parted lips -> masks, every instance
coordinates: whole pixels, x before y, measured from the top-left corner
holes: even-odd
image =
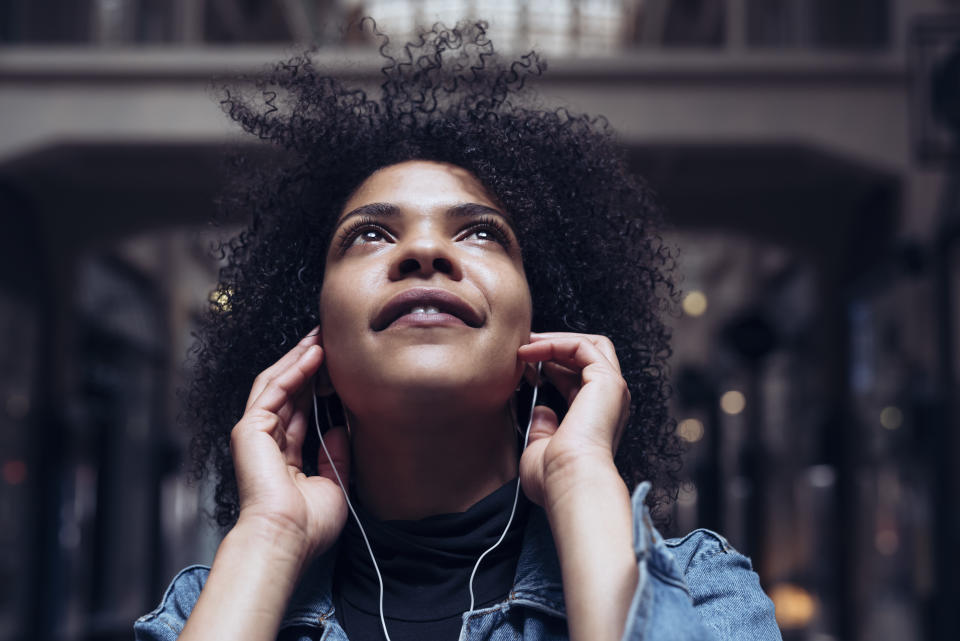
[[[429,312],[435,310],[436,312],[449,314],[462,320],[467,326],[475,328],[480,327],[484,321],[483,315],[459,297],[444,289],[419,287],[406,290],[391,298],[376,315],[371,325],[373,330],[378,331],[385,329],[399,318],[416,310]]]

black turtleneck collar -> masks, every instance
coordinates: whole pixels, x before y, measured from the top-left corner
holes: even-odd
[[[499,539],[509,517],[517,481],[513,480],[461,513],[438,515],[415,521],[378,521],[355,502],[357,512],[366,532],[384,580],[384,610],[391,640],[449,641],[458,637],[462,615],[469,607],[468,579],[478,558]],[[351,516],[340,538],[334,584],[334,599],[338,619],[350,639],[383,639],[379,616],[379,585],[359,528]],[[474,581],[475,608],[484,607],[505,599],[512,587],[530,505],[521,491],[514,520],[503,542],[483,560]]]

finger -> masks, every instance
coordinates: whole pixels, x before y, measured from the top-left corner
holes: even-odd
[[[573,370],[583,370],[592,365],[606,369],[619,375],[619,369],[608,360],[597,346],[582,335],[569,335],[564,337],[548,338],[523,345],[518,350],[518,358],[523,361],[531,362],[538,361],[551,361]]]
[[[534,408],[527,443],[528,447],[532,444],[541,439],[548,438],[557,432],[559,425],[558,417],[550,407],[539,405]]]
[[[310,422],[313,417],[312,398],[313,390],[307,384],[289,405],[293,407],[293,411],[286,421],[286,440],[287,446],[284,452],[287,464],[302,469],[302,449]]]
[[[601,352],[614,367],[618,373],[621,373],[620,365],[613,342],[608,337],[601,335],[590,335],[589,339]]]
[[[628,387],[621,374],[603,355],[598,346],[581,335],[553,338],[546,338],[524,346],[518,350],[518,357],[522,360],[539,360],[552,362],[570,369],[580,369],[582,384],[576,394],[576,404],[571,402],[563,424],[577,426],[574,432],[600,446],[614,450],[617,435],[629,415],[630,399]]]
[[[310,379],[317,371],[323,360],[323,351],[319,346],[313,345],[306,349],[298,360],[284,372],[280,373],[271,380],[250,406],[276,413],[286,419],[292,414],[291,400],[298,395],[300,391],[306,387]]]
[[[564,398],[569,406],[575,397],[577,392],[583,384],[580,371],[575,371],[561,365],[551,362],[545,362],[542,367],[542,374],[558,391]]]
[[[345,487],[349,484],[350,461],[350,453],[349,440],[345,427],[339,426],[330,429],[320,437],[326,446],[326,450],[321,446],[318,452],[318,474],[335,482],[337,481],[333,465],[335,465],[341,481]],[[328,451],[331,458],[326,457]]]
[[[252,410],[244,414],[243,418],[236,424],[231,433],[235,440],[242,442],[258,433],[262,433],[272,438],[281,451],[286,447],[286,435],[283,422],[275,413],[265,411],[254,407]]]
[[[274,377],[286,371],[301,358],[304,353],[312,346],[320,344],[321,338],[319,326],[317,326],[301,339],[299,343],[276,362],[258,375],[251,386],[251,391],[248,397],[247,405],[248,409]]]
[[[536,406],[532,418],[528,443],[521,457],[519,469],[521,486],[525,494],[531,501],[540,506],[544,506],[544,469],[542,463],[545,449],[558,428],[558,420],[556,415],[550,408],[543,406]]]
[[[547,332],[543,333],[531,333],[531,342],[535,342],[553,339],[585,339],[595,345],[615,369],[619,373],[621,370],[615,347],[612,341],[607,337],[603,335],[591,334],[581,334],[569,332]]]
[[[279,417],[272,413],[253,408],[237,424],[232,430],[230,436],[230,449],[234,464],[241,498],[245,495],[247,489],[256,485],[256,479],[279,475],[287,467],[282,453],[285,447],[285,434]]]

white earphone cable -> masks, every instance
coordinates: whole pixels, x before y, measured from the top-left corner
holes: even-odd
[[[323,439],[319,423],[316,390],[314,385],[313,403],[315,424],[322,448],[330,463],[337,481],[344,495],[349,509],[359,528],[365,543],[378,579],[379,589],[379,611],[382,628],[387,641],[392,641],[389,636],[385,621],[383,604],[384,594],[384,583],[367,535],[349,497],[349,493],[345,487]],[[332,419],[329,412],[329,408],[325,403],[325,408],[329,426],[333,425]]]
[[[319,422],[319,413],[316,390],[314,385],[313,403],[315,424],[322,448],[333,470],[336,479],[343,493],[350,512],[353,516],[360,530],[377,576],[379,587],[379,612],[381,624],[386,641],[391,641],[386,625],[383,605],[384,593],[384,583],[369,540],[349,497],[349,493],[345,487],[324,441]],[[519,469],[512,509],[506,525],[497,542],[480,555],[472,571],[468,585],[470,597],[470,606],[468,611],[472,611],[475,604],[473,584],[476,573],[483,559],[503,541],[511,525],[515,515],[520,491]],[[525,432],[522,452],[526,448],[533,419],[533,413],[537,399],[538,387],[534,385],[532,396],[528,424]],[[333,423],[328,407],[325,403],[325,407],[328,423],[331,427]],[[537,370],[538,378],[540,374],[541,363],[538,363]]]
[[[474,610],[475,600],[473,585],[474,579],[477,571],[484,557],[498,547],[505,537],[511,525],[514,518],[517,506],[520,489],[520,478],[518,469],[517,481],[512,509],[506,525],[498,540],[479,557],[471,573],[470,579],[468,584],[470,597],[470,606],[468,611]],[[533,411],[535,407],[537,398],[538,387],[534,385],[533,389],[527,428],[525,430],[523,446],[520,454],[526,449],[533,418]],[[539,378],[540,372],[540,363],[538,363],[537,373]]]

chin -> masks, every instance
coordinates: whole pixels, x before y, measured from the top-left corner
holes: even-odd
[[[480,405],[502,405],[509,397],[513,390],[513,371],[498,375],[492,372],[474,372],[465,367],[438,367],[420,365],[398,372],[396,376],[382,381],[381,388],[391,388],[410,399],[423,398],[434,402],[442,400],[445,395],[448,401],[455,400],[466,407],[474,407]]]
[[[355,410],[380,406],[381,410],[402,411],[405,406],[451,404],[466,411],[475,411],[501,407],[509,400],[519,381],[523,366],[517,361],[515,349],[496,349],[489,346],[441,344],[393,347],[387,350],[357,350],[351,358],[339,358],[331,353],[328,363],[331,380],[340,397]]]
[[[347,403],[356,410],[365,407],[380,406],[383,411],[402,412],[406,408],[421,406],[437,409],[443,406],[467,412],[484,411],[504,406],[512,395],[516,384],[513,370],[499,376],[491,371],[476,372],[458,363],[434,363],[421,361],[398,367],[380,368],[370,382],[357,389],[348,389],[341,385],[335,387]]]

